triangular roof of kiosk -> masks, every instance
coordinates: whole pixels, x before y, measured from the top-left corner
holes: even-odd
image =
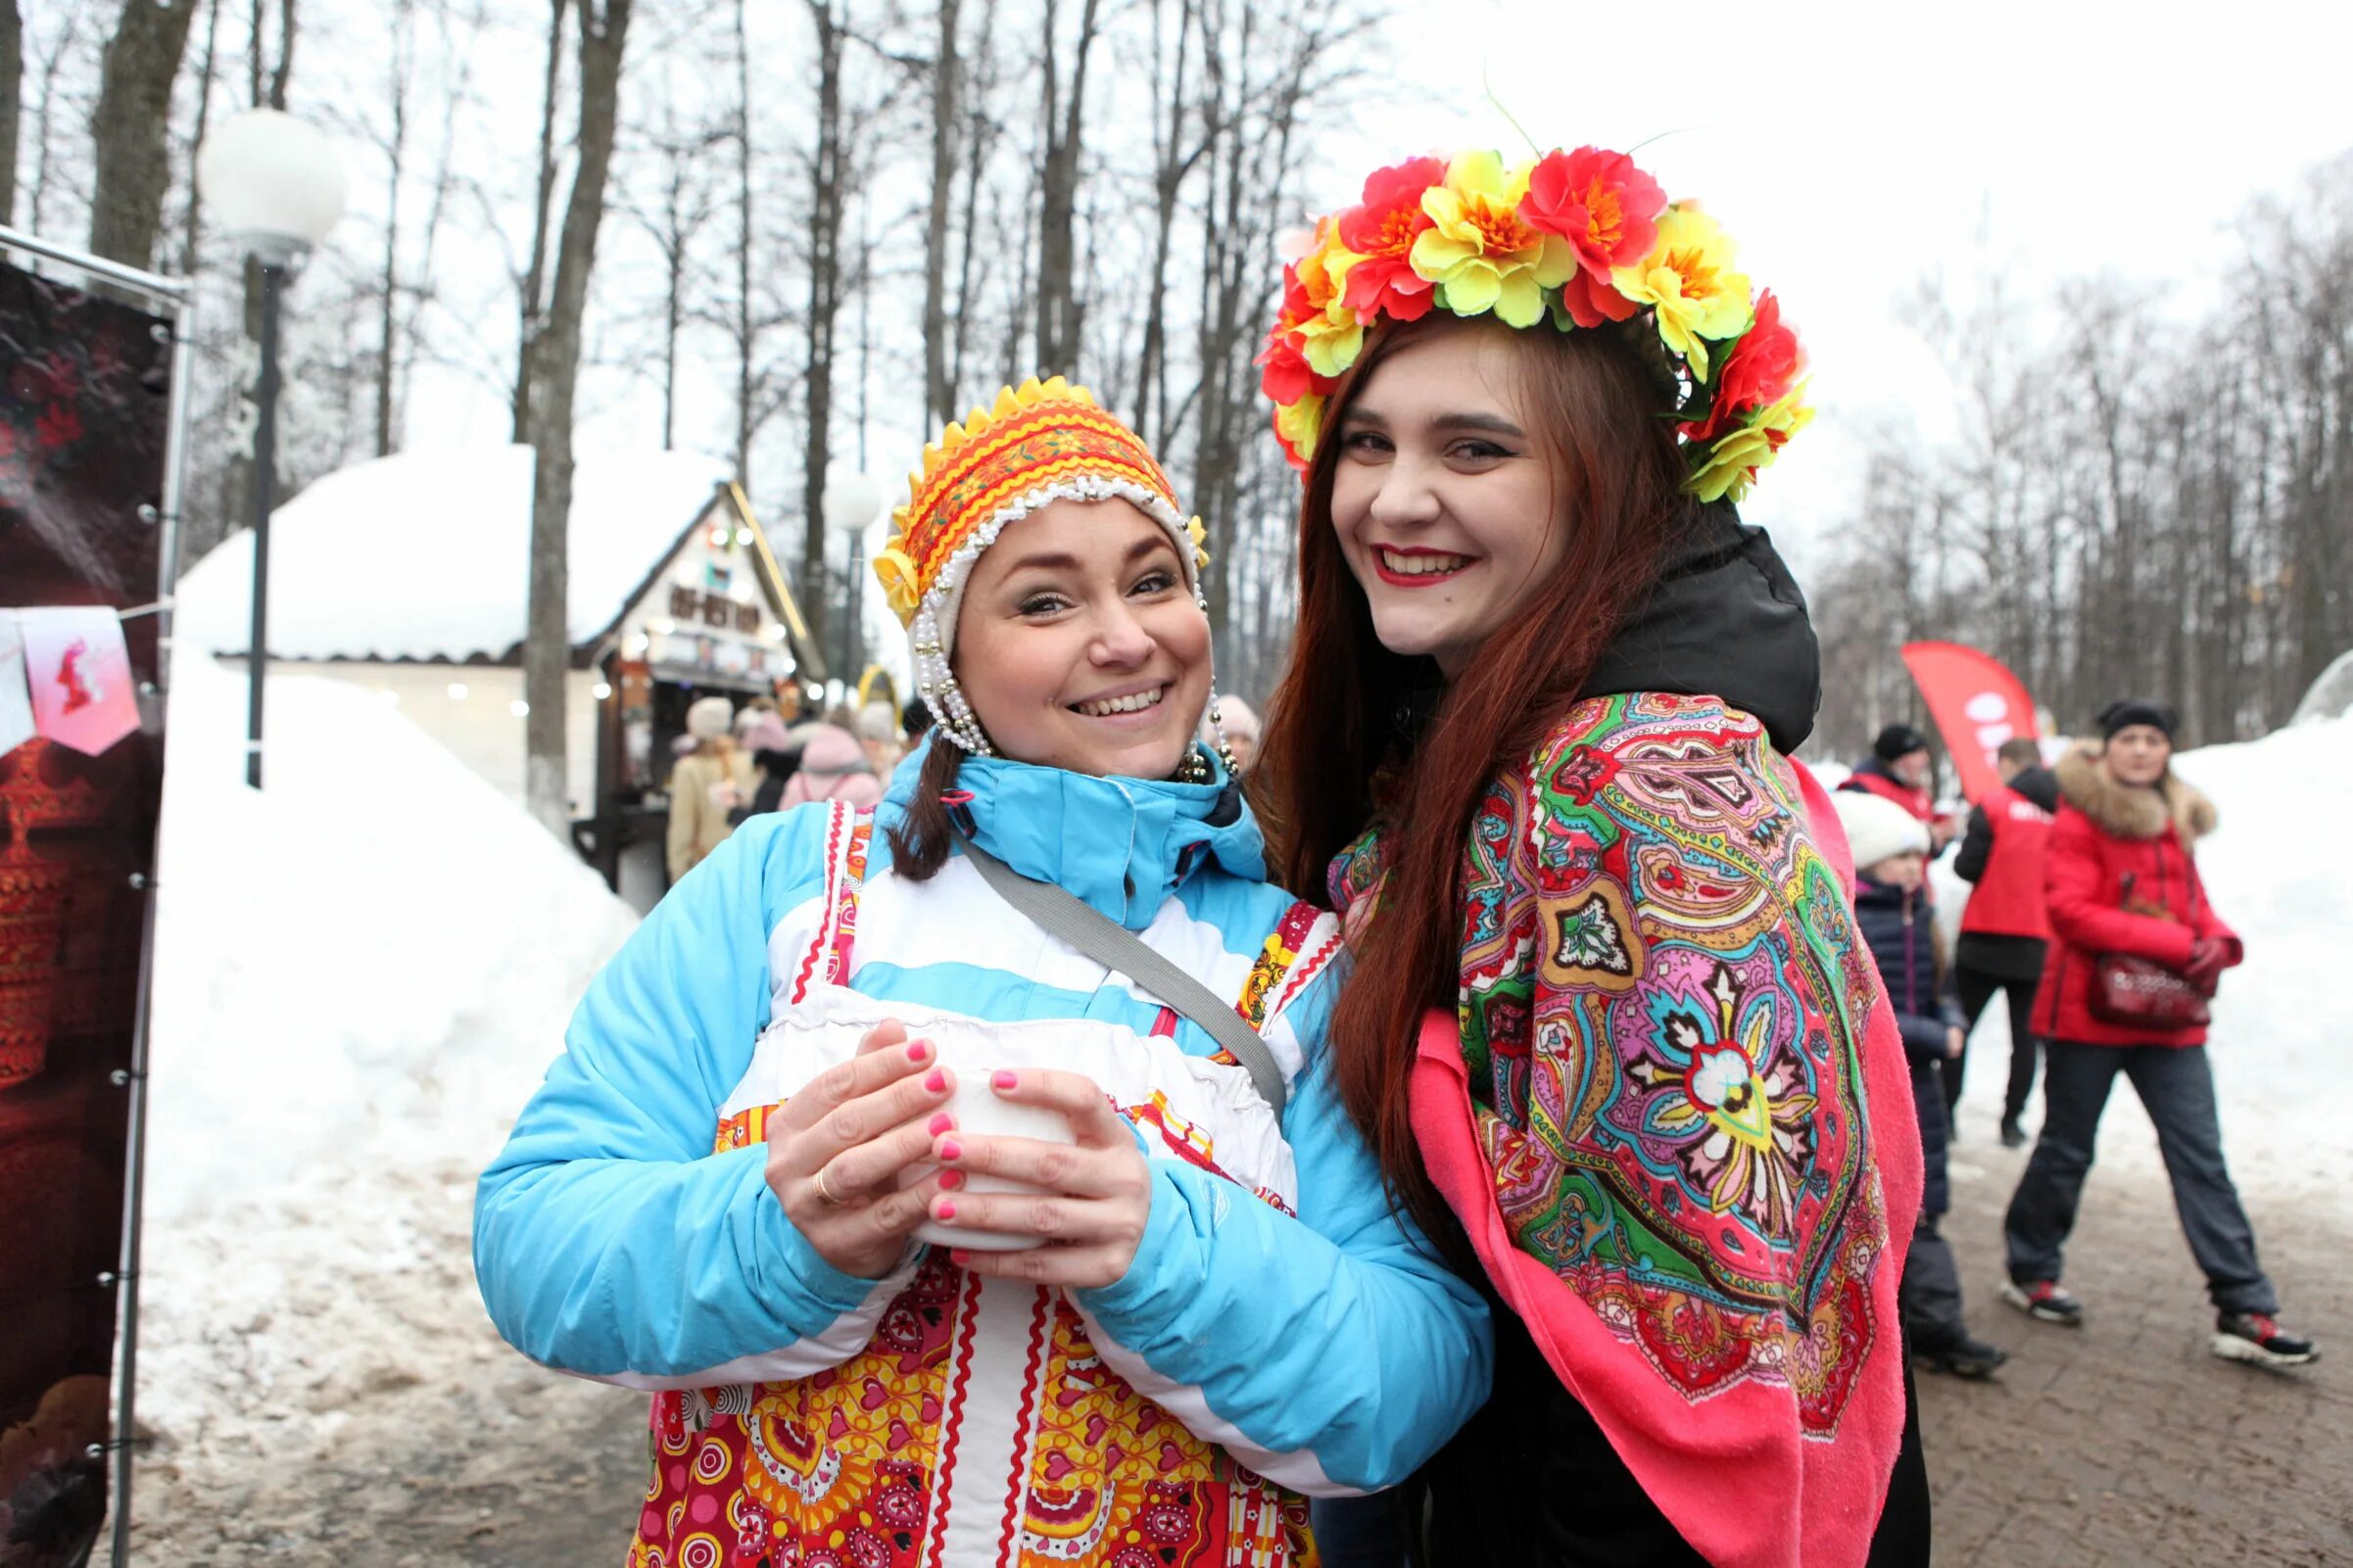
[[[533,458],[529,446],[409,451],[359,463],[320,478],[272,513],[267,645],[281,659],[505,663],[517,659],[526,622]],[[728,525],[752,528],[754,576],[806,674],[823,671],[783,569],[720,459],[691,452],[590,451],[576,457],[568,539],[567,633],[577,661],[593,655],[715,505],[725,508]],[[182,576],[175,592],[175,638],[220,653],[243,653],[249,641],[253,537],[249,530],[229,538]]]

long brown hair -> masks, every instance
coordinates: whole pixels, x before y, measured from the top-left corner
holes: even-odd
[[[1626,613],[1653,586],[1667,534],[1684,512],[1681,463],[1660,409],[1669,405],[1662,359],[1648,328],[1513,332],[1524,410],[1552,458],[1555,513],[1568,533],[1560,564],[1450,683],[1418,736],[1408,714],[1439,678],[1431,660],[1395,654],[1382,645],[1333,530],[1330,503],[1347,407],[1376,368],[1403,346],[1438,331],[1474,330],[1438,316],[1380,326],[1328,404],[1321,444],[1307,473],[1299,551],[1301,610],[1289,666],[1271,703],[1259,773],[1276,867],[1293,890],[1321,891],[1328,862],[1377,818],[1381,826],[1386,869],[1375,917],[1359,929],[1353,970],[1330,1023],[1342,1099],[1373,1147],[1390,1191],[1433,1237],[1455,1229],[1418,1161],[1408,1113],[1409,1072],[1422,1014],[1457,1003],[1462,855],[1471,820],[1492,779],[1531,754],[1570,707]]]

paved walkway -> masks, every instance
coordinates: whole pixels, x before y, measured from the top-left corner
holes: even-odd
[[[2087,1304],[2087,1323],[2077,1331],[2037,1323],[1999,1302],[2002,1211],[2030,1151],[2003,1151],[1965,1107],[1965,1141],[1955,1147],[1955,1208],[1945,1226],[1961,1261],[1972,1328],[2013,1354],[1992,1387],[1928,1376],[1920,1384],[1926,1448],[1936,1503],[1937,1568],[2201,1568],[2222,1564],[2323,1568],[2353,1563],[2353,1216],[2255,1188],[2244,1193],[2266,1266],[2279,1283],[2289,1322],[2323,1342],[2324,1359],[2296,1372],[2273,1372],[2216,1359],[2206,1348],[2213,1318],[2154,1161],[2108,1159],[2112,1138],[2090,1178],[2068,1260],[2068,1284]],[[2152,1138],[2123,1093],[2109,1111],[2117,1133]]]

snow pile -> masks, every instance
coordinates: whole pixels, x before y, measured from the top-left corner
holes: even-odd
[[[368,1464],[365,1450],[330,1458],[345,1421],[354,1441],[387,1439],[388,1399],[411,1390],[443,1408],[488,1394],[504,1362],[544,1379],[497,1345],[473,1290],[466,1241],[473,1179],[559,1046],[563,1025],[586,981],[632,928],[636,917],[563,845],[371,693],[327,679],[276,678],[268,689],[265,790],[243,786],[244,681],[185,646],[174,667],[160,870],[139,1416],[161,1439],[142,1479],[141,1526],[151,1552],[220,1530],[246,1507],[284,1526],[249,1490],[281,1484],[296,1497],[321,1463]]]
[[[2223,975],[2208,1044],[2222,1115],[2225,1152],[2239,1186],[2256,1197],[2296,1195],[2353,1215],[2353,1200],[2339,1172],[2353,1150],[2353,1124],[2343,1109],[2353,1098],[2353,1053],[2345,1039],[2342,978],[2353,943],[2353,885],[2323,836],[2332,828],[2320,803],[2344,792],[2353,777],[2353,716],[2299,723],[2252,742],[2205,747],[2178,755],[2175,769],[2216,801],[2221,826],[2197,847],[2198,864],[2214,906],[2245,941],[2246,963]],[[2008,1053],[2006,1026],[1997,1000],[1973,1035],[1962,1124],[1971,1139],[1992,1142]],[[2099,1160],[2154,1170],[2158,1160],[2152,1132],[2128,1085],[2120,1079],[2102,1125]],[[1948,856],[1938,864],[1940,908],[1957,911],[1969,888],[1952,876]],[[2040,1087],[2026,1118],[2030,1127],[2040,1121]]]
[[[217,1200],[303,1177],[321,1162],[405,1164],[445,1156],[485,1158],[560,1043],[561,1026],[587,978],[629,931],[635,917],[570,850],[374,694],[329,679],[274,678],[267,689],[265,790],[243,785],[244,678],[185,653],[175,667],[166,780],[155,1004],[155,1143],[148,1210],[161,1224]]]
[[[474,653],[501,658],[523,638],[533,473],[532,449],[518,446],[397,454],[353,465],[318,480],[272,514],[268,648],[279,658],[408,658],[461,661]],[[568,539],[567,633],[574,643],[585,641],[608,626],[731,473],[719,459],[683,452],[591,451],[577,458]],[[176,634],[183,645],[242,653],[250,640],[251,535],[248,531],[225,542],[180,578]]]

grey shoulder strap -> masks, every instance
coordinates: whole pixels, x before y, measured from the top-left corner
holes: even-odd
[[[1128,930],[1061,887],[1017,873],[959,832],[963,849],[989,887],[1044,929],[1096,962],[1124,974],[1206,1030],[1245,1069],[1258,1092],[1279,1118],[1288,1098],[1284,1078],[1266,1042],[1226,1002]]]

